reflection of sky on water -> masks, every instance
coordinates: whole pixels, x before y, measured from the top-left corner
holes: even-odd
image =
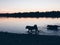
[[[34,26],[32,25],[37,24],[39,30],[42,30],[41,35],[42,33],[43,32],[44,32],[43,35],[45,32],[46,36],[48,34],[59,34],[60,32],[56,33],[58,32],[51,31],[47,31],[46,27],[47,28],[46,26],[51,24],[54,25],[55,24],[56,25],[60,25],[60,18],[6,18],[2,17],[4,18],[0,18],[0,31],[5,31],[6,33],[6,31],[14,33],[22,33],[28,30],[25,29],[26,25],[29,25]]]

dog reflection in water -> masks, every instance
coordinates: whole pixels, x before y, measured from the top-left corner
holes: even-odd
[[[32,33],[37,34],[39,33],[37,25],[33,25],[35,26],[26,26],[26,29],[28,29],[28,33],[30,34],[34,34]]]

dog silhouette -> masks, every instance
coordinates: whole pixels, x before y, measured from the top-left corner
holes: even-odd
[[[35,26],[26,26],[26,29],[28,29],[28,33],[33,33],[33,29],[36,35],[39,31],[38,30],[38,29],[37,25],[33,25]]]

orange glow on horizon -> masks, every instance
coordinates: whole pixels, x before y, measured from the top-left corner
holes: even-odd
[[[58,10],[59,9],[55,10],[51,8],[52,9],[48,9],[44,8],[46,9],[18,9],[20,10],[16,9],[8,9],[2,10],[1,8],[0,13],[13,13],[24,12],[37,12],[37,11],[41,12],[52,11],[60,11]]]

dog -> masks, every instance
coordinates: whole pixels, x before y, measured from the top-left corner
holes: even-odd
[[[38,29],[37,25],[33,25],[35,26],[26,26],[26,30],[27,28],[29,33],[33,33],[33,29],[35,33],[35,34],[39,32]]]

